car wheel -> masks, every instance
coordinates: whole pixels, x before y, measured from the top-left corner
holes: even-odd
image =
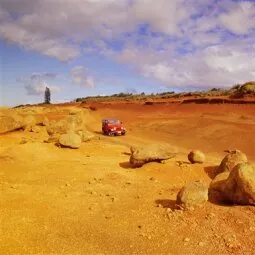
[[[108,136],[114,136],[114,133],[110,131],[109,133],[108,131]]]

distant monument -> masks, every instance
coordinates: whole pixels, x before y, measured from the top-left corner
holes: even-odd
[[[49,88],[47,87],[46,86],[45,92],[45,96],[44,103],[46,104],[50,104],[51,98],[51,93]]]

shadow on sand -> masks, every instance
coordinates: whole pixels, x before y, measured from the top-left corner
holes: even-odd
[[[122,152],[123,156],[124,155],[130,156],[132,154],[129,152]]]
[[[169,208],[173,210],[179,209],[178,208],[178,206],[176,204],[176,200],[164,199],[158,199],[154,201],[156,202],[155,203],[158,205],[160,205],[164,208]]]
[[[133,169],[137,167],[134,167],[131,163],[127,161],[128,162],[123,162],[119,163],[119,166],[126,169]]]
[[[208,166],[204,167],[204,170],[211,179],[214,179],[219,173],[218,169],[218,165],[216,166]]]

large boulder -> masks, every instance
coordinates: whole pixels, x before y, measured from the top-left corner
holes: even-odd
[[[81,137],[78,135],[72,132],[68,132],[70,133],[60,135],[59,140],[59,144],[64,147],[67,147],[75,149],[79,148],[81,145]]]
[[[171,144],[164,143],[162,143],[157,144],[153,144],[145,146],[140,148],[132,147],[131,151],[130,162],[133,166],[137,167],[141,167],[144,164],[150,162],[159,162],[172,158],[176,156],[178,152],[177,148],[170,145]]]
[[[201,182],[199,181],[195,181],[186,185],[181,189],[177,195],[176,203],[180,206],[185,209],[191,209],[195,207],[203,205],[204,203],[208,201],[208,187]]]
[[[246,155],[239,150],[232,150],[234,151],[229,151],[227,155],[225,156],[221,162],[221,163],[218,169],[218,173],[225,172],[231,172],[236,165],[240,163],[244,163],[247,162],[247,158]]]
[[[215,202],[221,203],[225,201],[226,200],[224,194],[224,190],[226,182],[230,174],[230,172],[223,172],[219,174],[211,181],[209,188],[209,197],[210,201]]]
[[[8,115],[0,116],[0,134],[6,133],[12,131],[18,130],[19,129],[24,128],[24,121],[22,116],[15,114],[12,114]]]
[[[199,150],[193,150],[195,151],[191,151],[188,155],[188,159],[192,164],[197,163],[204,163],[205,161],[205,154]]]
[[[237,165],[236,165],[230,174],[228,178],[225,183],[223,192],[225,197],[228,201],[236,204],[245,205],[255,205],[255,167],[248,163],[241,163]]]

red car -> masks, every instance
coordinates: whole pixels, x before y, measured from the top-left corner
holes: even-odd
[[[117,119],[112,118],[110,119],[103,119],[102,122],[102,132],[106,135],[112,136],[121,135],[125,135],[126,133],[126,128],[123,126],[121,121]]]

